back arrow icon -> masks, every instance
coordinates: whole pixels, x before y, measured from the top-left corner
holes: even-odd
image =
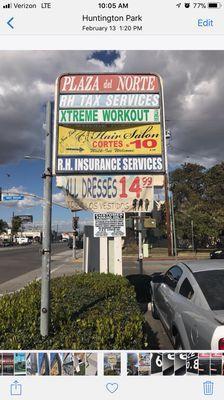
[[[12,29],[14,29],[14,26],[11,24],[14,18],[13,16],[12,18],[7,21],[8,26]]]

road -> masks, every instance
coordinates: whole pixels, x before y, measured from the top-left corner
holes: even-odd
[[[41,245],[37,244],[33,244],[35,245],[21,246],[22,247],[2,248],[0,250],[0,284],[1,284],[17,277],[25,274],[29,272],[40,268],[41,264]],[[56,254],[68,250],[67,243],[56,243],[52,245],[52,254]]]

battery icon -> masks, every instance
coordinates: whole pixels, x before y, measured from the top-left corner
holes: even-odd
[[[208,8],[218,9],[222,7],[222,4],[219,2],[211,2],[209,3],[208,4]]]

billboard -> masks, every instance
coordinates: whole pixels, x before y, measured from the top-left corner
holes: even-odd
[[[164,126],[162,85],[160,77],[155,74],[65,74],[58,78],[56,86],[55,116],[54,153],[54,174],[59,175],[70,175],[102,173],[106,172],[115,174],[150,173],[164,173],[164,162],[163,158],[164,150]]]
[[[14,217],[16,218],[20,218],[20,220],[21,220],[23,224],[28,223],[33,223],[33,216],[31,215],[18,215]]]
[[[71,210],[76,211],[83,209],[95,212],[151,212],[153,208],[154,190],[155,187],[163,187],[164,181],[164,175],[119,175],[107,174],[109,175],[75,176],[63,176],[57,177],[57,186],[63,189],[65,193],[66,203]]]

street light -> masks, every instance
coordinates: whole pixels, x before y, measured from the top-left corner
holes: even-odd
[[[45,158],[44,157],[34,156],[26,155],[25,154],[24,159],[26,159],[33,160],[31,159],[37,160],[41,160],[45,161]]]

